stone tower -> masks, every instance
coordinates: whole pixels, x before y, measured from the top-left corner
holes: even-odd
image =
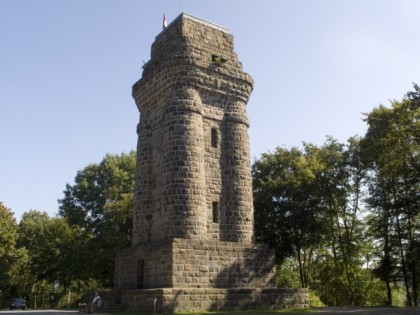
[[[157,36],[152,46],[151,59],[144,65],[142,78],[133,86],[133,96],[140,113],[140,122],[137,128],[138,138],[133,240],[133,247],[124,251],[117,257],[115,284],[124,305],[133,309],[146,307],[151,297],[158,297],[158,307],[173,310],[196,310],[286,304],[275,287],[275,265],[273,252],[266,246],[253,244],[253,203],[246,105],[253,87],[252,78],[244,72],[233,47],[233,37],[227,29],[186,14],[182,14]]]
[[[233,36],[225,29],[183,14],[157,37],[152,47],[151,60],[144,66],[143,77],[133,86],[133,95],[140,112],[140,121],[138,128],[136,208],[134,218],[134,245],[151,241],[160,241],[178,238],[204,240],[210,239],[224,241],[251,243],[253,238],[253,207],[248,135],[247,130],[249,125],[246,113],[246,105],[254,84],[251,77],[242,71],[242,67],[233,49]]]

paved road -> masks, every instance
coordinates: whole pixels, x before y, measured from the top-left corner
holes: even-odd
[[[55,315],[74,315],[78,313],[78,311],[76,310],[0,310],[0,315],[38,315],[42,314]]]
[[[420,315],[420,308],[325,308],[319,309],[313,311],[314,314],[319,315],[332,315],[337,314],[342,315],[340,314],[357,315]]]
[[[311,313],[301,313],[303,314],[326,315],[336,315],[334,314],[343,315],[420,315],[420,308],[320,308],[312,311]],[[53,315],[74,315],[78,313],[78,311],[72,310],[67,311],[65,310],[12,310],[3,310],[5,311],[0,311],[0,315],[38,315],[42,314]],[[295,315],[300,313],[292,312],[290,313],[278,313],[284,315]]]

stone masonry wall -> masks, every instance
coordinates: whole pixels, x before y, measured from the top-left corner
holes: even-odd
[[[200,289],[195,288],[179,289],[164,288],[162,289],[156,289],[137,291],[126,291],[122,298],[122,303],[126,309],[133,310],[144,310],[153,311],[153,299],[156,298],[156,312],[165,313],[188,311],[199,311],[206,310],[213,311],[231,309],[231,310],[246,309],[269,309],[292,308],[307,308],[309,304],[308,293],[308,289],[216,289],[212,288]]]
[[[173,263],[172,246],[170,242],[162,242],[158,244],[139,245],[123,251],[116,257],[116,261],[115,278],[114,282],[118,289],[145,289],[167,287],[172,287],[172,267]]]
[[[121,289],[147,289],[168,287],[187,288],[275,288],[275,278],[276,274],[275,267],[274,252],[265,245],[257,244],[249,244],[234,242],[223,242],[208,240],[173,239],[167,242],[154,243],[146,245],[139,245],[123,252],[117,257],[116,263],[117,267],[115,281]]]
[[[264,245],[256,244],[246,244],[234,242],[204,241],[196,240],[174,239],[172,244],[173,258],[173,268],[172,281],[174,287],[183,288],[207,288],[211,287],[216,288],[275,288],[275,263],[273,251]]]

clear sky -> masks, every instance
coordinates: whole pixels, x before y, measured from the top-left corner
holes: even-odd
[[[302,141],[323,145],[327,134],[343,142],[353,135],[363,135],[366,129],[362,114],[381,104],[388,105],[390,100],[400,100],[412,87],[413,82],[420,83],[420,0],[412,0],[152,0],[0,0],[0,199],[20,220],[22,213],[34,209],[54,215],[58,210],[57,199],[62,198],[66,183],[72,184],[76,173],[90,163],[99,163],[107,153],[118,154],[136,149],[136,131],[139,115],[131,95],[131,86],[141,77],[143,61],[150,59],[150,46],[161,29],[164,12],[169,23],[182,11],[228,28],[234,36],[236,51],[246,71],[253,77],[255,84],[248,106],[251,152],[253,159],[280,146],[300,146]]]

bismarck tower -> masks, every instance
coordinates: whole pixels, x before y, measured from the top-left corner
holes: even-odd
[[[253,87],[252,78],[244,72],[233,47],[233,37],[227,29],[186,14],[182,14],[157,36],[152,46],[151,59],[144,65],[142,78],[133,86],[133,96],[140,113],[140,122],[137,128],[138,138],[133,240],[132,248],[125,250],[117,257],[115,283],[120,302],[127,308],[135,309],[146,308],[148,302],[157,297],[157,308],[171,311],[190,310],[206,310],[228,308],[306,306],[308,293],[275,289],[275,267],[274,254],[267,246],[254,243],[252,181],[250,171],[250,155],[248,135],[249,123],[246,112],[246,105]]]

